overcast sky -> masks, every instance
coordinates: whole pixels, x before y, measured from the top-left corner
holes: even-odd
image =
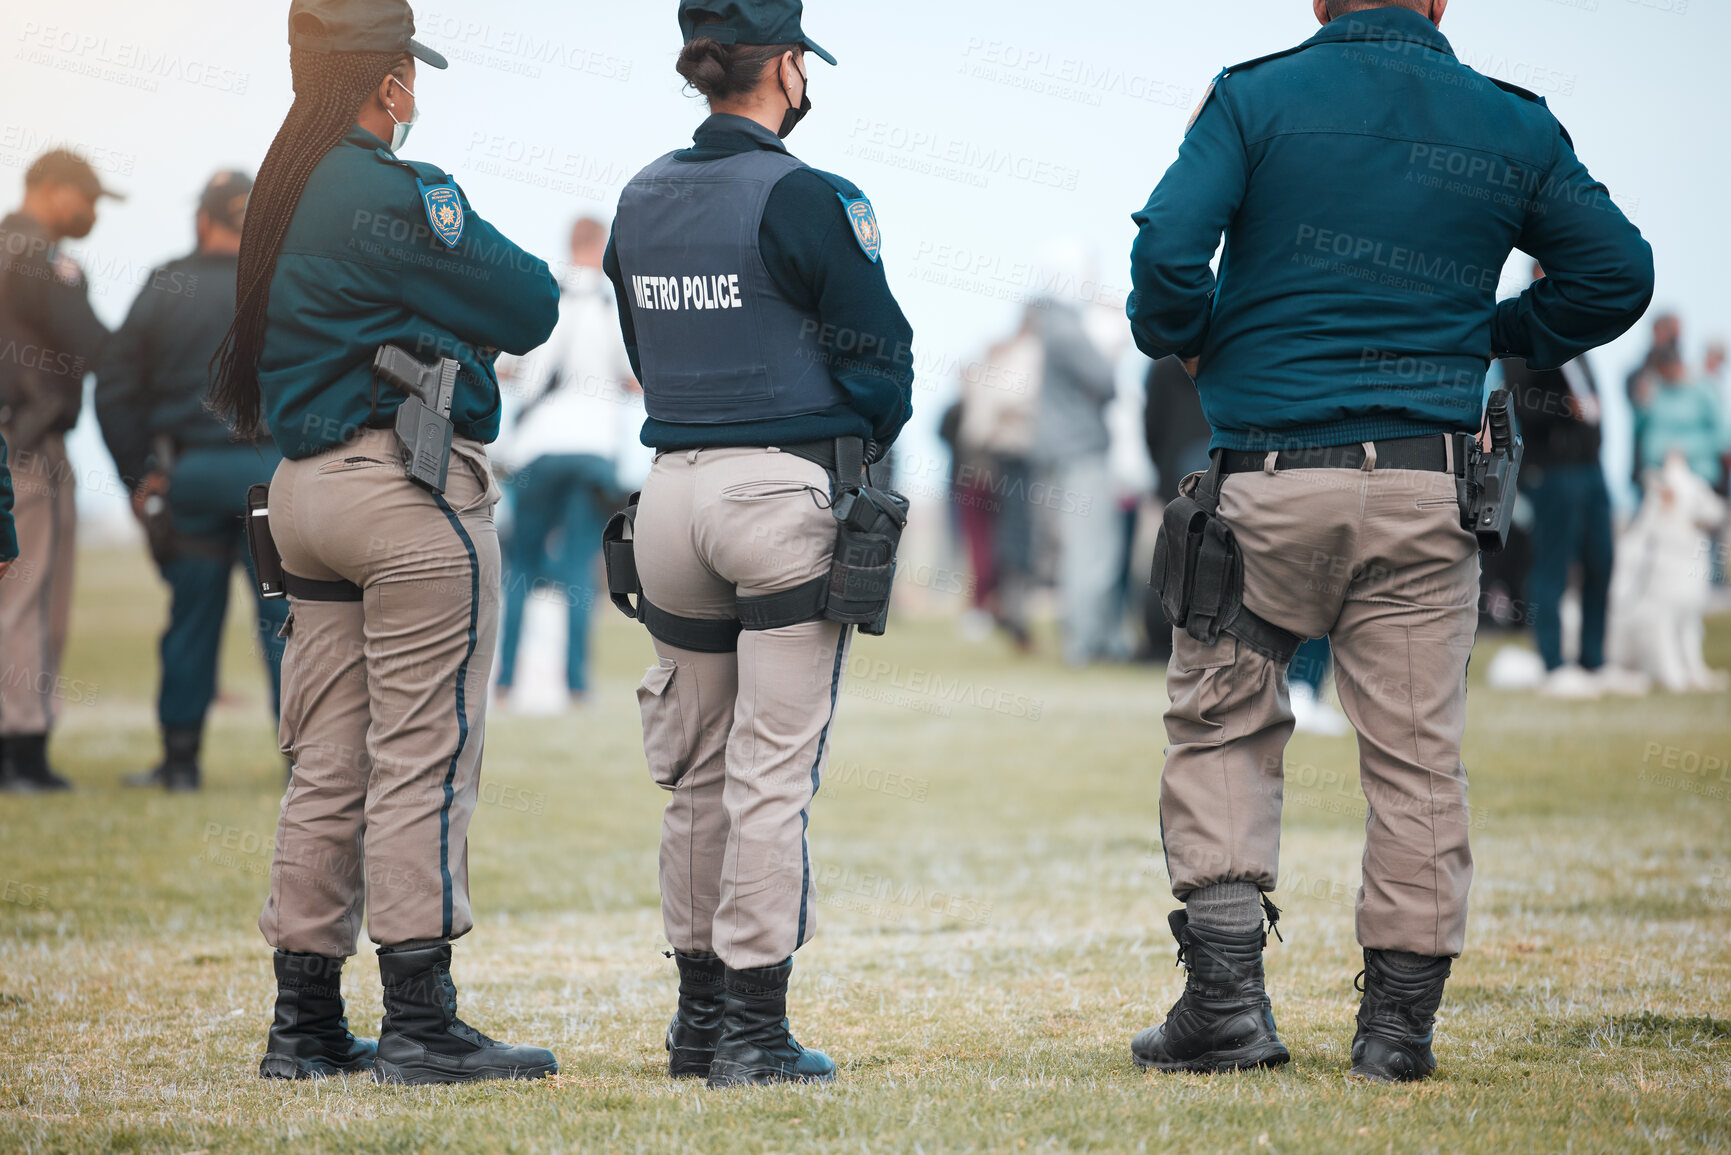
[[[814,112],[789,142],[798,156],[855,180],[878,208],[889,278],[914,325],[921,382],[915,448],[925,447],[959,369],[1011,323],[1051,240],[1073,236],[1100,254],[1099,295],[1123,301],[1131,220],[1171,160],[1193,106],[1220,67],[1298,43],[1316,31],[1308,0],[946,0],[810,1],[805,29],[841,60],[837,69],[811,58]],[[128,202],[105,205],[97,230],[79,247],[102,316],[117,324],[152,265],[190,249],[195,192],[217,167],[256,168],[290,101],[285,0],[8,0],[0,14],[0,207],[17,203],[24,166],[46,147],[67,141],[90,153]],[[652,158],[682,144],[705,113],[672,70],[679,46],[674,0],[438,0],[416,7],[422,39],[452,57],[450,71],[421,70],[422,120],[404,154],[451,170],[477,209],[522,245],[553,261],[562,256],[570,220],[584,211],[609,216],[623,182]],[[1573,135],[1580,154],[1656,247],[1660,305],[1681,310],[1692,361],[1709,337],[1731,333],[1726,187],[1731,187],[1731,99],[1722,52],[1731,39],[1731,9],[1721,0],[1455,0],[1442,29],[1467,64],[1541,92]],[[1645,347],[1645,327],[1594,357],[1602,381],[1617,383]],[[74,447],[87,480],[109,464],[86,419]]]

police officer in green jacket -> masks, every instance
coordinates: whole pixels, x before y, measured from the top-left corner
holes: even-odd
[[[1161,836],[1174,894],[1186,907],[1169,915],[1189,982],[1169,1016],[1132,1040],[1134,1061],[1157,1070],[1215,1071],[1286,1063],[1263,978],[1264,896],[1277,888],[1284,748],[1294,728],[1286,671],[1300,638],[1331,639],[1341,705],[1356,729],[1368,815],[1356,928],[1365,963],[1350,1074],[1371,1081],[1419,1081],[1435,1071],[1431,1032],[1453,961],[1464,949],[1472,868],[1465,765],[1466,673],[1478,617],[1481,519],[1465,467],[1478,458],[1488,359],[1514,355],[1551,369],[1628,330],[1653,293],[1652,250],[1578,158],[1569,135],[1537,96],[1481,75],[1460,61],[1438,27],[1448,0],[1310,0],[1323,29],[1303,45],[1224,70],[1210,88],[1171,167],[1136,219],[1128,316],[1143,352],[1190,359],[1213,437],[1210,472],[1186,479],[1181,492],[1231,532],[1242,569],[1241,606],[1218,577],[1177,621],[1160,802]],[[1551,275],[1513,300],[1496,301],[1500,273],[1515,247],[1538,257]],[[1492,419],[1486,452],[1517,460]]]
[[[296,1079],[372,1068],[380,1082],[435,1083],[544,1076],[558,1070],[550,1050],[495,1042],[457,1019],[451,942],[472,929],[465,842],[477,801],[487,693],[497,623],[500,562],[487,444],[498,435],[500,395],[493,363],[500,350],[522,355],[546,341],[557,319],[558,287],[548,267],[479,218],[448,173],[397,156],[418,114],[416,60],[443,69],[447,61],[412,39],[414,20],[406,0],[293,0],[288,23],[296,100],[260,169],[241,249],[236,319],[224,346],[214,403],[239,430],[265,423],[284,459],[269,487],[269,520],[291,606],[284,663],[281,744],[294,766],[282,809],[262,931],[275,950],[278,999],[261,1076]],[[377,1046],[347,1031],[339,972],[356,947],[364,902],[384,986],[385,1014]]]
[[[157,706],[164,756],[156,768],[127,777],[127,785],[189,792],[202,787],[200,755],[206,715],[216,691],[218,666],[232,569],[246,559],[241,548],[248,488],[267,482],[281,459],[274,449],[234,443],[231,429],[206,409],[211,359],[232,323],[239,250],[251,177],[231,170],[212,176],[201,195],[195,221],[197,250],[153,270],[99,364],[95,401],[102,432],[146,532],[151,554],[171,592],[170,619],[160,644],[162,673]],[[255,640],[266,665],[273,714],[278,706],[282,642],[279,636],[289,610],[284,600],[258,598]]]

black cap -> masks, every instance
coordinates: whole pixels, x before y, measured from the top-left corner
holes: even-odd
[[[415,24],[412,10],[406,0],[292,0],[289,17],[289,39],[291,47],[318,52],[407,52],[435,68],[446,69],[449,63],[443,55],[414,40]]]
[[[44,154],[27,169],[25,181],[27,189],[43,184],[70,186],[77,188],[93,200],[104,197],[124,201],[124,195],[104,187],[93,167],[82,157],[70,150],[58,149]]]
[[[249,196],[254,184],[250,176],[240,171],[222,171],[213,176],[202,191],[199,202],[199,211],[206,213],[215,221],[232,229],[238,229],[244,217],[237,217],[233,209],[235,199]]]
[[[679,21],[685,44],[700,38],[711,38],[723,44],[764,45],[799,44],[832,65],[836,64],[835,58],[806,35],[801,26],[803,0],[680,0]]]

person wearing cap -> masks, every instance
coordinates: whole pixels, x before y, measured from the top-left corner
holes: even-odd
[[[1298,46],[1221,71],[1192,119],[1175,159],[1136,220],[1127,311],[1143,352],[1189,360],[1212,433],[1210,469],[1183,482],[1214,543],[1191,554],[1211,562],[1175,640],[1158,815],[1173,895],[1186,905],[1168,915],[1188,981],[1167,1019],[1132,1039],[1135,1062],[1160,1071],[1240,1070],[1287,1063],[1266,988],[1263,957],[1278,875],[1284,749],[1294,729],[1287,669],[1301,639],[1330,638],[1341,706],[1357,732],[1361,778],[1369,809],[1355,924],[1364,966],[1350,1077],[1381,1082],[1424,1080],[1437,1068],[1431,1033],[1453,961],[1464,950],[1473,866],[1465,765],[1466,675],[1478,618],[1480,547],[1455,482],[1484,423],[1486,370],[1492,356],[1522,356],[1536,369],[1553,369],[1628,330],[1653,294],[1653,251],[1578,158],[1568,134],[1539,97],[1468,68],[1439,30],[1448,0],[1309,0],[1322,31]],[[1495,294],[1507,257],[1517,247],[1541,259],[1550,277],[1500,304]],[[1241,583],[1219,576],[1219,566],[1240,567]]]
[[[146,528],[152,556],[171,592],[170,617],[161,642],[161,679],[158,708],[164,758],[154,769],[128,777],[128,786],[161,786],[173,792],[195,791],[201,786],[200,754],[206,714],[216,691],[218,664],[233,566],[251,561],[243,543],[247,490],[267,481],[281,458],[273,449],[235,444],[232,429],[205,408],[211,361],[232,322],[242,227],[252,178],[236,171],[212,176],[201,196],[195,219],[196,251],[152,271],[99,364],[95,400],[102,431],[121,477],[133,495],[133,511]],[[288,616],[284,600],[257,599],[256,649],[264,656],[270,680],[272,711],[277,707],[282,643],[277,637]]]
[[[817,901],[805,832],[827,757],[852,628],[821,619],[771,627],[746,611],[829,576],[838,532],[831,499],[892,444],[911,414],[912,331],[887,286],[875,213],[862,192],[846,179],[808,168],[782,142],[809,110],[807,53],[835,62],[803,32],[799,0],[683,0],[677,13],[685,43],[677,70],[710,104],[692,145],[650,165],[624,189],[603,268],[614,282],[628,355],[644,391],[648,417],[641,439],[658,452],[636,517],[634,550],[658,661],[638,691],[651,777],[672,794],[664,814],[660,866],[664,924],[680,974],[678,1009],[667,1038],[672,1076],[707,1076],[710,1086],[833,1079],[835,1063],[795,1042],[785,1018],[792,954],[815,934]]]
[[[87,237],[96,224],[98,199],[119,196],[104,187],[90,164],[72,151],[54,150],[38,158],[26,172],[24,204],[0,222],[0,368],[0,434],[10,449],[17,551],[27,561],[0,584],[0,692],[0,793],[35,793],[71,790],[71,783],[53,771],[47,757],[49,737],[57,719],[56,686],[70,622],[75,557],[76,507],[73,473],[66,456],[65,435],[76,424],[82,403],[84,376],[93,366],[110,334],[90,306],[87,279],[60,242]]]
[[[559,1068],[550,1050],[498,1043],[458,1019],[451,944],[472,928],[466,840],[477,802],[490,670],[497,630],[500,560],[487,444],[498,435],[500,396],[494,361],[501,351],[522,355],[546,341],[558,317],[558,286],[549,268],[478,216],[447,172],[397,155],[418,115],[416,61],[444,69],[444,58],[413,40],[414,16],[405,0],[294,0],[288,13],[295,100],[258,172],[239,257],[236,317],[220,352],[212,403],[226,423],[250,433],[263,421],[284,459],[270,483],[268,524],[283,566],[290,610],[283,661],[281,747],[293,764],[277,830],[269,896],[258,925],[275,952],[278,997],[260,1076],[297,1079],[370,1069],[380,1082],[435,1083],[546,1076]],[[407,395],[372,369],[383,345],[430,366],[456,362],[447,474],[423,486],[408,475],[394,423]],[[339,985],[345,959],[355,952],[363,906],[383,978],[385,1014],[376,1046],[348,1032]],[[442,407],[435,390],[415,421],[423,428]]]

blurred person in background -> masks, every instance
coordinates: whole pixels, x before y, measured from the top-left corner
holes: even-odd
[[[1649,348],[1639,365],[1625,377],[1625,392],[1634,415],[1631,431],[1631,480],[1638,490],[1643,486],[1641,455],[1640,409],[1644,398],[1650,395],[1659,380],[1661,363],[1681,357],[1682,326],[1680,318],[1673,312],[1665,311],[1651,318],[1651,335]]]
[[[1726,477],[1725,456],[1731,449],[1731,435],[1720,390],[1709,378],[1692,376],[1681,353],[1674,348],[1664,352],[1636,388],[1635,398],[1637,465],[1642,474],[1661,469],[1669,453],[1680,452],[1692,471],[1718,491]]]
[[[132,493],[133,512],[145,529],[151,556],[171,592],[169,621],[160,643],[161,679],[157,708],[164,756],[156,768],[128,777],[126,785],[195,792],[202,784],[200,753],[208,709],[214,699],[233,568],[241,562],[251,575],[252,560],[244,542],[248,489],[268,482],[281,457],[273,447],[235,444],[234,431],[206,407],[211,362],[233,320],[241,235],[252,179],[242,172],[218,172],[203,189],[195,219],[196,251],[153,271],[107,349],[97,371],[96,413],[119,475]],[[256,598],[255,650],[265,658],[273,717],[279,705],[282,629],[290,611],[286,600]]]
[[[1727,348],[1725,342],[1716,340],[1707,347],[1704,367],[1707,378],[1716,386],[1724,412],[1731,418],[1731,379],[1726,372]],[[1731,583],[1731,564],[1727,564],[1731,551],[1731,521],[1715,536],[1712,560],[1712,582],[1721,590]],[[1731,496],[1731,452],[1725,456],[1721,484],[1717,491],[1721,497]]]
[[[93,368],[110,334],[89,305],[89,286],[78,264],[60,248],[62,240],[86,238],[96,224],[98,200],[118,195],[104,188],[91,165],[73,152],[58,149],[42,156],[27,169],[23,206],[0,221],[0,347],[12,351],[0,360],[0,434],[10,447],[17,544],[28,565],[0,584],[0,731],[0,791],[18,794],[71,790],[71,783],[50,768],[46,748],[58,715],[56,689],[69,628],[75,567],[77,515],[74,474],[66,453],[65,436],[77,422],[82,403],[84,375]]]
[[[1519,486],[1533,506],[1532,561],[1526,585],[1532,629],[1548,675],[1541,692],[1558,697],[1596,697],[1617,674],[1606,666],[1605,643],[1614,551],[1611,498],[1601,462],[1602,399],[1588,359],[1582,355],[1553,370],[1535,370],[1522,358],[1506,358],[1499,363],[1526,446]],[[1565,665],[1561,608],[1571,571],[1579,566],[1581,613],[1578,666]],[[1544,269],[1535,262],[1532,272],[1535,283],[1544,277]]]
[[[1110,441],[1108,460],[1113,492],[1113,512],[1119,537],[1118,566],[1107,597],[1108,657],[1114,661],[1148,661],[1147,646],[1142,630],[1153,539],[1142,532],[1151,508],[1156,476],[1145,438],[1145,381],[1148,359],[1137,351],[1121,348],[1112,350],[1116,378],[1115,395],[1105,414]],[[1128,333],[1120,309],[1112,308],[1104,312],[1113,321],[1115,332]]]
[[[960,409],[956,424],[955,499],[959,507],[959,522],[974,578],[973,607],[963,621],[964,636],[983,641],[994,625],[1004,631],[1018,651],[1025,653],[1033,648],[1028,606],[1034,583],[1034,529],[1030,495],[1034,474],[1031,461],[1042,394],[1043,346],[1037,334],[1032,311],[1024,309],[1017,334],[990,347],[980,363],[963,368]]]
[[[580,704],[588,692],[589,626],[596,598],[602,530],[620,502],[618,474],[635,380],[619,330],[613,289],[601,269],[607,238],[606,225],[592,216],[577,220],[571,234],[570,267],[563,279],[558,324],[548,345],[528,360],[541,372],[532,393],[493,455],[510,474],[509,494],[513,517],[504,541],[505,587],[498,694],[507,700],[514,685],[525,606],[532,591],[546,587],[560,592],[567,606],[566,683],[572,704]]]
[[[1077,667],[1117,655],[1123,640],[1111,621],[1112,593],[1123,567],[1124,551],[1109,455],[1111,441],[1105,414],[1116,393],[1114,365],[1090,323],[1090,311],[1081,301],[1097,282],[1089,255],[1073,244],[1049,247],[1044,263],[1049,291],[1031,302],[1027,312],[1042,349],[1041,379],[1031,455],[1044,491],[1032,493],[1039,507],[1051,512],[1057,529],[1059,614],[1062,652],[1067,664]]]

